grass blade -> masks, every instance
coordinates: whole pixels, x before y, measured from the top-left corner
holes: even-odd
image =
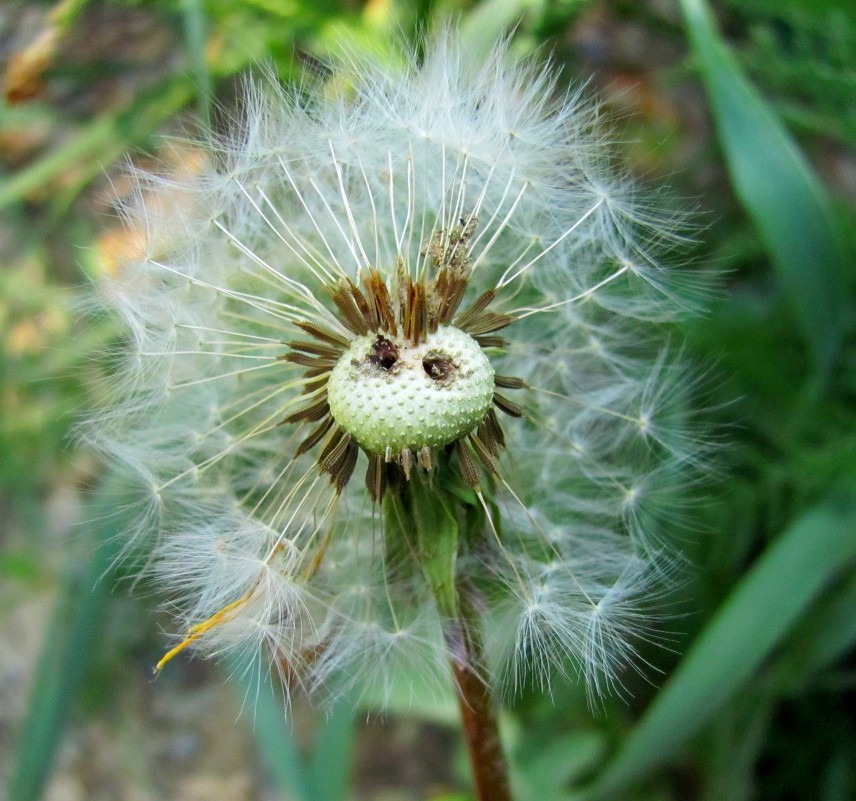
[[[125,110],[96,119],[71,138],[63,145],[27,167],[0,182],[0,209],[20,201],[29,193],[41,187],[73,166],[88,165],[87,173],[88,179],[98,174],[131,145],[153,132],[164,121],[186,104],[193,97],[193,86],[188,78],[181,76],[168,80],[155,90],[141,97]]]
[[[829,597],[821,601],[794,634],[787,652],[778,660],[772,678],[778,691],[784,693],[795,693],[807,686],[815,675],[829,668],[846,654],[856,643],[856,572],[832,592],[828,593]]]
[[[245,712],[248,716],[254,733],[259,755],[267,773],[284,797],[298,801],[339,801],[345,797],[349,782],[353,739],[352,706],[345,699],[336,704],[326,718],[319,719],[314,740],[305,754],[301,752],[300,745],[285,712],[285,699],[275,691],[269,667],[264,664],[259,654],[249,666],[238,658],[229,659],[228,667],[231,676],[246,706]]]
[[[228,661],[230,676],[246,706],[245,710],[253,730],[260,758],[268,775],[284,797],[298,801],[313,801],[313,796],[295,735],[285,716],[284,699],[274,691],[269,667],[261,664],[262,655],[256,655],[254,664],[248,666],[238,657]]]
[[[211,116],[211,105],[213,93],[213,85],[206,58],[206,46],[207,20],[204,6],[202,0],[182,0],[181,7],[184,25],[185,43],[192,74],[197,85],[197,111],[201,122],[206,130],[210,130]]]
[[[777,269],[781,283],[790,297],[819,373],[826,374],[834,360],[844,329],[844,275],[843,252],[829,200],[822,186],[792,139],[767,105],[746,79],[732,55],[721,42],[711,13],[705,0],[680,0],[693,50],[706,86],[735,191],[749,214]]]
[[[478,57],[486,57],[495,42],[508,34],[511,29],[521,21],[526,14],[534,5],[533,0],[488,0],[474,7],[472,11],[464,17],[461,26],[462,39],[466,44],[466,52]]]
[[[630,734],[622,748],[593,787],[590,798],[615,798],[617,791],[663,764],[721,708],[757,669],[824,588],[856,558],[856,499],[844,504],[832,500],[804,514],[773,543],[744,578],[705,629],[679,667]]]
[[[313,793],[313,798],[317,801],[341,801],[346,797],[351,773],[351,763],[354,736],[353,709],[346,698],[336,704],[325,720],[320,721],[309,759],[308,769]]]
[[[105,522],[91,533],[90,559],[67,577],[59,593],[52,621],[49,627],[38,665],[35,683],[20,741],[16,766],[11,778],[8,797],[17,801],[35,801],[40,798],[49,777],[55,754],[67,724],[79,690],[92,664],[92,658],[105,616],[104,610],[112,590],[112,570],[119,546],[116,530],[119,524],[107,503],[96,503],[94,518]]]

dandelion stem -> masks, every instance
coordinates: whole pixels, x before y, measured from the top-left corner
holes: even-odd
[[[456,685],[463,729],[474,783],[476,801],[512,801],[505,758],[501,742],[493,695],[488,683],[480,625],[480,618],[471,585],[463,579],[458,567],[458,550],[480,537],[486,520],[471,489],[462,482],[454,488],[449,454],[438,453],[437,473],[447,478],[444,484],[419,471],[414,472],[403,495],[389,493],[384,500],[387,548],[397,540],[405,542],[431,588],[438,609],[447,622],[444,628],[444,638]],[[471,499],[460,504],[469,495]]]
[[[446,640],[458,693],[462,724],[470,761],[477,801],[512,801],[505,757],[499,733],[498,721],[491,691],[484,679],[485,670],[482,644],[476,621],[466,613],[470,606],[465,588],[459,587],[459,601],[462,612],[460,617],[449,626],[446,632]]]

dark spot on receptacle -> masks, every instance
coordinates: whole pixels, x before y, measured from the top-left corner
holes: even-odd
[[[451,377],[454,371],[454,365],[449,357],[439,353],[433,352],[429,352],[422,360],[423,367],[427,375],[433,380],[438,381],[442,381]]]
[[[398,349],[394,343],[379,334],[367,357],[367,361],[378,368],[387,371],[391,370],[398,360],[399,354]]]

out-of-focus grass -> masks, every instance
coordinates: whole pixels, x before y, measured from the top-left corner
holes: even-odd
[[[112,589],[113,565],[119,543],[116,529],[120,522],[103,503],[94,505],[93,512],[98,513],[102,523],[91,527],[86,538],[82,561],[66,570],[59,588],[54,617],[46,631],[46,646],[41,657],[26,721],[21,734],[18,760],[9,785],[9,797],[22,801],[34,801],[41,796],[48,778],[55,753],[90,665],[90,655],[94,653],[103,629],[102,625]]]
[[[505,720],[519,799],[561,799],[598,786],[606,798],[671,799],[675,801],[808,798],[837,801],[856,794],[856,727],[845,702],[852,691],[854,626],[853,499],[856,488],[856,349],[852,217],[846,210],[832,223],[826,193],[800,148],[819,153],[852,142],[852,110],[838,102],[856,82],[853,16],[844,6],[796,1],[725,4],[729,35],[739,47],[734,61],[697,0],[686,0],[688,32],[675,8],[664,14],[658,3],[495,1],[464,7],[451,2],[314,3],[307,0],[168,0],[148,6],[92,1],[65,3],[42,26],[56,29],[28,102],[0,107],[0,154],[8,167],[0,182],[0,204],[7,214],[0,230],[0,336],[4,345],[0,360],[0,486],[9,532],[0,555],[3,594],[13,605],[35,586],[56,585],[62,607],[47,638],[13,785],[15,801],[39,797],[65,722],[82,714],[78,700],[104,651],[126,647],[108,638],[101,650],[91,646],[111,602],[108,581],[95,582],[111,562],[111,545],[91,549],[91,561],[69,566],[44,555],[64,547],[48,535],[43,498],[58,481],[96,482],[67,436],[77,410],[99,400],[101,363],[91,357],[115,335],[110,320],[81,318],[82,266],[92,282],[121,262],[122,230],[92,187],[109,170],[121,195],[123,181],[110,165],[128,149],[161,150],[157,133],[169,118],[191,106],[199,126],[219,124],[213,97],[227,97],[233,76],[254,62],[266,62],[286,80],[344,41],[387,53],[393,35],[411,36],[419,25],[461,9],[476,34],[523,16],[516,35],[525,50],[544,45],[573,60],[583,50],[638,102],[643,118],[633,128],[670,158],[694,152],[673,182],[693,187],[702,208],[717,210],[697,257],[732,271],[710,314],[687,325],[701,360],[717,360],[723,380],[710,391],[715,424],[727,429],[714,501],[698,506],[708,530],[684,545],[699,566],[687,589],[692,616],[677,621],[676,656],[640,649],[671,675],[650,685],[626,676],[634,701],[606,700],[603,715],[592,719],[579,688],[559,686],[552,698],[526,692]],[[284,798],[342,798],[353,729],[343,715],[333,715],[304,755],[283,733],[276,698],[263,687],[255,717],[260,752]],[[109,14],[175,34],[159,52],[129,40],[137,48],[98,51]],[[629,30],[639,37],[694,50],[688,61],[663,70],[620,37]],[[795,145],[741,71],[741,64],[773,95],[774,107],[815,138]],[[711,100],[683,109],[667,95],[699,70]],[[789,86],[776,85],[771,53],[795,66]],[[825,393],[809,393],[812,356],[827,376]],[[709,114],[720,134],[689,119],[699,109]],[[856,158],[837,149],[844,176]],[[69,51],[83,37],[91,51],[86,57]],[[841,273],[834,266],[836,247],[845,253]],[[402,692],[401,715],[415,713]],[[643,167],[656,169],[657,157],[646,156]],[[841,510],[829,498],[850,499]],[[839,43],[812,51],[816,41]]]
[[[835,363],[846,322],[844,318],[845,296],[844,255],[829,199],[795,144],[761,98],[748,83],[719,39],[711,13],[704,0],[681,0],[692,49],[706,85],[717,128],[735,190],[758,229],[759,235],[779,274],[779,278],[795,309],[817,369],[825,376]]]
[[[856,563],[856,496],[848,495],[830,500],[803,515],[781,535],[743,579],[697,639],[675,673],[663,687],[592,791],[594,798],[611,798],[631,781],[647,774],[668,761],[690,736],[698,732],[759,668],[773,649],[807,611],[821,591]],[[806,667],[827,667],[822,660],[807,660]]]
[[[252,721],[257,740],[260,756],[267,772],[285,796],[300,801],[341,801],[348,797],[353,747],[354,722],[352,705],[348,698],[340,698],[326,715],[318,716],[311,745],[304,753],[290,724],[281,713],[285,703],[281,694],[276,692],[271,681],[269,665],[260,664],[258,659],[252,659],[249,666],[236,659],[230,662],[231,678],[243,700],[246,713]]]

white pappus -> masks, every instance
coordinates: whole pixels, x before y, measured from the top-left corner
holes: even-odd
[[[441,605],[406,550],[391,543],[383,505],[418,481],[471,499],[484,528],[477,541],[462,542],[455,558],[456,579],[475,588],[493,689],[514,691],[529,676],[545,685],[558,673],[580,673],[594,693],[611,688],[649,627],[644,600],[660,591],[670,563],[656,531],[656,509],[698,464],[704,447],[686,415],[687,373],[663,342],[662,323],[675,317],[695,283],[657,259],[682,241],[677,220],[637,199],[633,183],[616,173],[595,105],[580,93],[557,96],[555,70],[512,57],[504,40],[480,58],[471,57],[452,28],[427,39],[423,57],[405,53],[394,66],[351,57],[333,68],[335,79],[306,90],[249,85],[242,122],[226,139],[191,149],[197,161],[181,175],[138,174],[138,202],[128,209],[128,222],[140,235],[141,251],[103,279],[102,296],[127,326],[112,398],[85,426],[88,439],[119,466],[128,481],[129,547],[147,553],[145,570],[168,596],[183,638],[158,666],[187,645],[212,656],[234,648],[263,657],[303,687],[363,687],[367,679],[389,688],[397,670],[415,670],[441,682],[448,672]]]

